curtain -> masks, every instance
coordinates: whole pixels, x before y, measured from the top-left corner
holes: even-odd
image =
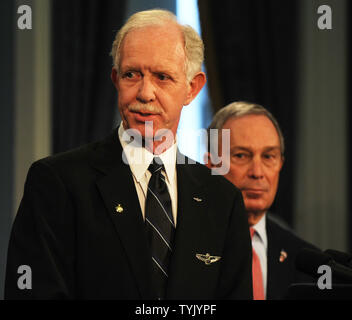
[[[1,179],[0,190],[0,281],[0,300],[4,299],[4,288],[8,243],[10,235],[10,231],[13,219],[12,215],[14,208],[13,202],[14,196],[15,164],[14,152],[15,132],[15,58],[15,41],[16,31],[14,27],[17,18],[14,14],[16,9],[14,1],[8,0],[0,2],[0,37],[2,40],[0,67],[1,72],[0,79],[0,99],[1,103],[0,112],[0,143],[2,152],[0,162],[0,175]]]
[[[348,173],[348,197],[349,201],[347,209],[347,212],[349,212],[348,219],[349,224],[348,228],[349,232],[348,231],[349,236],[348,243],[349,252],[352,253],[352,218],[351,214],[352,206],[352,172],[351,167],[349,164],[347,167],[349,172]],[[351,149],[352,133],[352,129],[351,125],[352,121],[352,91],[348,90],[349,94],[348,99],[348,106],[347,111],[348,115],[347,119],[348,137],[348,148],[347,152],[348,156],[347,163],[351,163],[352,155]],[[348,24],[348,35],[347,33],[348,41],[348,51],[347,56],[351,57],[352,51],[352,20],[347,18]],[[352,62],[350,58],[348,60],[348,72],[347,87],[351,89],[352,81]],[[349,0],[347,3],[347,17],[351,17],[352,11],[352,4]]]
[[[295,121],[297,109],[296,98],[297,65],[298,61],[297,51],[297,1],[288,0],[284,2],[277,0],[226,0],[219,2],[208,0],[198,0],[203,39],[205,43],[205,60],[208,76],[209,93],[212,101],[214,112],[234,101],[243,100],[260,104],[267,108],[277,119],[284,133],[286,147],[285,162],[280,178],[280,186],[272,210],[289,224],[292,224],[292,197],[295,173],[293,163],[295,148]]]
[[[92,0],[52,0],[52,92],[53,102],[52,123],[53,133],[53,154],[102,138],[111,132],[117,107],[117,100],[116,91],[111,81],[110,76],[113,61],[109,55],[116,32],[122,25],[125,12],[125,1],[107,0],[100,1]]]

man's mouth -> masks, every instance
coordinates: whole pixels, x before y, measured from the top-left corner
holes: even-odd
[[[242,190],[245,190],[243,191],[256,192],[265,192],[266,190],[262,188],[246,188]]]
[[[158,113],[154,113],[141,110],[143,111],[130,111],[133,113],[136,120],[139,121],[143,122],[148,121],[152,121],[157,115],[158,117]]]
[[[152,113],[147,111],[134,111],[132,112],[137,113],[143,116],[147,116],[156,115],[156,113]]]
[[[252,198],[256,198],[262,196],[266,191],[266,189],[258,188],[245,188],[247,189],[242,189],[242,192],[245,192],[247,196],[248,197]]]

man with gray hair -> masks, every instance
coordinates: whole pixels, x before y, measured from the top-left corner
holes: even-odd
[[[253,291],[254,299],[279,299],[284,297],[287,292],[289,285],[295,282],[311,281],[312,279],[297,271],[294,264],[296,255],[303,247],[314,247],[296,236],[279,222],[268,212],[274,200],[277,191],[279,180],[279,175],[284,162],[284,138],[278,123],[271,113],[262,106],[246,102],[234,102],[219,110],[215,115],[208,129],[209,133],[213,129],[220,130],[225,129],[230,130],[230,147],[227,153],[227,157],[222,157],[223,161],[227,161],[229,170],[224,176],[241,190],[246,208],[252,241],[253,251]],[[212,150],[213,154],[208,152],[205,156],[205,163],[210,168],[215,166],[215,153],[219,150]],[[219,135],[220,140],[223,135]]]
[[[203,58],[203,42],[191,27],[178,24],[174,15],[166,10],[149,10],[134,14],[118,32],[112,48],[113,66],[111,78],[118,92],[118,106],[122,121],[119,127],[105,140],[37,161],[32,166],[28,174],[23,197],[12,231],[9,245],[5,294],[7,299],[252,299],[251,251],[250,238],[241,192],[221,176],[211,175],[211,170],[198,163],[190,164],[187,157],[182,157],[177,149],[176,133],[182,108],[192,101],[205,84],[206,78],[201,69]]]

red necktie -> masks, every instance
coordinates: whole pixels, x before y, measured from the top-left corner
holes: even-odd
[[[263,279],[261,267],[259,258],[254,249],[253,247],[252,250],[252,268],[253,288],[253,300],[265,300],[264,294]],[[250,231],[251,238],[253,238],[255,231],[251,226]]]

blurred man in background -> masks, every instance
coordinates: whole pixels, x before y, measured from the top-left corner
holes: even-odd
[[[235,102],[228,105],[217,112],[208,130],[215,129],[230,129],[230,150],[227,156],[222,155],[223,161],[229,161],[229,171],[224,176],[242,191],[252,238],[253,256],[253,289],[254,299],[279,299],[284,297],[290,284],[313,280],[295,269],[295,258],[300,249],[313,246],[299,238],[271,217],[269,210],[274,200],[278,188],[280,172],[284,163],[284,138],[278,123],[271,113],[262,106],[245,102]],[[214,162],[214,154],[206,153],[204,161],[209,168],[216,166]],[[219,144],[221,144],[221,136],[219,133]]]

